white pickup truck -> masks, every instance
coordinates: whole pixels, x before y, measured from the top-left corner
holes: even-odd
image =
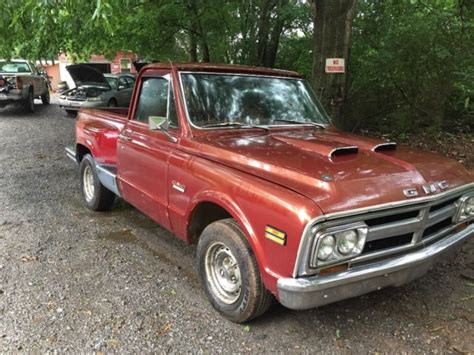
[[[46,77],[40,74],[36,68],[32,63],[25,60],[4,60],[0,59],[0,108],[10,104],[20,104],[29,112],[33,112],[35,108],[34,103],[34,98],[41,98],[43,104],[47,105],[50,101],[49,89]]]

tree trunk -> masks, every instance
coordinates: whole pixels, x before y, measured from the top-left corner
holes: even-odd
[[[336,121],[340,121],[344,103],[347,97],[347,76],[349,60],[349,52],[351,44],[352,25],[356,11],[356,4],[357,0],[311,0],[311,5],[313,12],[314,31],[313,40],[313,57],[312,78],[313,86],[325,107]],[[325,72],[326,58],[344,58],[345,62],[345,73],[341,74],[333,74]]]
[[[284,14],[278,13],[275,23],[269,37],[265,53],[264,62],[263,61],[264,66],[273,68],[275,65],[276,57],[278,50],[281,35],[283,31],[286,21]],[[280,0],[279,4],[280,9],[288,4],[288,0]]]
[[[268,39],[271,25],[270,22],[271,12],[276,4],[273,0],[263,0],[261,3],[260,14],[258,24],[258,28],[256,52],[256,58],[254,64],[258,66],[264,66],[266,52]]]
[[[189,36],[189,53],[188,51],[189,61],[192,62],[196,62],[198,61],[197,52],[197,41],[195,33],[190,33]]]
[[[193,53],[194,49],[197,49],[197,45],[198,45],[203,62],[211,62],[210,54],[210,50],[207,41],[206,34],[202,27],[198,6],[196,0],[189,0],[187,5],[189,13],[191,20],[191,26],[192,30],[191,37],[191,47],[190,58],[194,61],[198,61],[197,52]]]

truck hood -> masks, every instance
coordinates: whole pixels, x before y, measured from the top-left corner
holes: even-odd
[[[83,64],[67,65],[66,69],[69,73],[75,84],[78,89],[81,86],[94,86],[105,87],[111,89],[105,77],[100,71],[93,67]]]
[[[472,182],[474,176],[461,165],[438,154],[425,152],[405,146],[343,133],[331,128],[324,130],[304,129],[292,131],[278,131],[268,133],[252,131],[245,134],[242,130],[224,133],[202,135],[183,143],[183,147],[191,148],[195,153],[230,167],[241,170],[295,191],[309,198],[317,203],[325,214],[415,198],[405,196],[404,189],[416,189],[419,197],[427,196],[422,187],[434,183],[438,189],[433,194]],[[447,187],[440,188],[437,183],[446,181]]]

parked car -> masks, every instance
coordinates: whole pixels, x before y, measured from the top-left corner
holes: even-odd
[[[33,112],[35,108],[34,103],[34,98],[41,98],[43,104],[48,105],[50,102],[50,97],[47,79],[39,73],[36,67],[30,62],[22,59],[10,60],[0,59],[0,108],[10,104],[16,104],[21,105],[29,112]]]
[[[59,104],[61,108],[65,109],[68,114],[75,114],[81,107],[128,107],[129,105],[135,81],[135,77],[131,74],[104,74],[95,68],[84,64],[66,66],[66,68],[70,74],[76,86],[75,88],[62,92],[59,98]]]
[[[144,67],[138,76],[136,93],[129,109],[82,109],[78,115],[75,145],[66,149],[67,155],[79,165],[81,191],[85,206],[96,211],[111,209],[117,196],[122,198],[188,243],[197,243],[197,267],[205,291],[213,306],[226,317],[236,322],[244,322],[260,315],[268,309],[274,295],[284,306],[294,309],[308,309],[360,295],[389,286],[398,286],[422,276],[448,251],[454,250],[474,234],[474,176],[461,165],[440,155],[377,139],[371,139],[341,132],[334,128],[310,87],[297,73],[259,68],[197,64],[155,64]]]

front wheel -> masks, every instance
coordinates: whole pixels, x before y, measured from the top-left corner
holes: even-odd
[[[273,297],[266,289],[262,281],[256,260],[244,234],[234,219],[226,219],[212,223],[204,229],[197,247],[197,258],[199,274],[208,298],[215,309],[231,321],[241,323],[248,321],[261,315],[270,307]]]
[[[98,176],[93,157],[89,154],[86,154],[83,158],[80,164],[81,186],[81,190],[84,203],[88,209],[96,211],[104,211],[109,210],[112,208],[115,198],[115,194],[102,185]]]

